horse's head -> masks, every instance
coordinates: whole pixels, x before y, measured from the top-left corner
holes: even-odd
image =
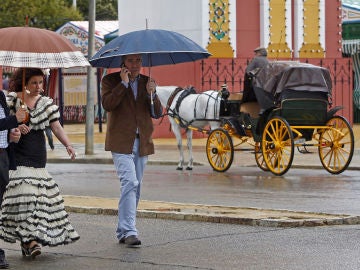
[[[167,106],[167,103],[171,95],[174,91],[174,90],[178,88],[178,86],[157,86],[156,91],[156,92],[161,103],[164,108]]]

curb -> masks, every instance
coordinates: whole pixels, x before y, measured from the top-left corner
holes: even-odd
[[[49,158],[47,159],[47,163],[56,163],[63,164],[68,163],[75,164],[73,163],[80,164],[113,164],[113,160],[109,158],[94,158],[91,157],[87,158],[77,158],[74,160],[70,160],[67,158]],[[178,163],[178,161],[165,161],[153,160],[149,160],[146,165],[167,165],[176,166]],[[193,165],[196,166],[204,166],[207,165],[199,162],[198,162],[194,162]]]
[[[307,212],[284,210],[233,207],[217,205],[184,204],[178,203],[155,201],[149,201],[141,200],[139,206],[137,213],[137,217],[143,218],[164,219],[191,221],[209,222],[227,224],[235,224],[253,226],[276,227],[310,227],[321,226],[344,225],[353,225],[360,224],[360,216]],[[85,196],[75,196],[63,195],[67,212],[101,215],[118,215],[117,205],[118,199],[113,199]]]
[[[70,160],[67,158],[49,158],[47,159],[47,163],[60,164],[64,164],[68,163],[75,164],[111,164],[112,166],[113,162],[112,159],[102,158],[94,158],[91,157],[87,158],[78,158],[74,160]],[[163,165],[176,166],[178,165],[178,161],[165,161],[153,160],[149,160],[147,163],[148,166],[155,165]],[[324,168],[319,161],[320,165],[294,164],[291,165],[291,168],[302,169],[306,168],[307,169],[321,169],[325,170]],[[358,171],[360,170],[360,166],[351,166],[351,163],[350,165],[346,170]],[[194,162],[193,165],[196,166],[204,166],[211,165],[198,162]],[[237,166],[242,167],[258,167],[256,166],[258,165],[255,164],[251,165],[240,165],[242,166],[237,165]]]

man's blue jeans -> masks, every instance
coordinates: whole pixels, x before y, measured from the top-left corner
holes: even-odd
[[[112,152],[113,161],[121,184],[121,196],[119,202],[118,223],[118,227],[116,231],[117,237],[119,239],[133,235],[137,236],[138,234],[136,227],[136,213],[138,204],[140,197],[141,186],[145,167],[148,159],[148,156],[140,157],[139,154],[139,139],[135,139],[132,154],[123,154]]]

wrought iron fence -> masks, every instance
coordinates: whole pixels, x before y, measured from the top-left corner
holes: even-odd
[[[243,88],[245,69],[251,59],[245,58],[237,58],[235,59],[209,59],[201,61],[201,80],[200,85],[202,90],[215,89],[220,89],[222,84],[226,83],[228,85],[230,92],[241,92]],[[291,59],[294,61],[298,61],[306,63],[309,63],[329,69],[332,76],[333,84],[333,88],[336,89],[340,85],[342,90],[347,89],[352,91],[353,84],[352,79],[353,76],[352,71],[352,63],[350,58],[337,58],[335,59]]]
[[[214,89],[221,89],[222,84],[227,84],[230,92],[233,93],[241,92],[243,88],[245,69],[251,59],[245,58],[237,58],[235,59],[207,59],[202,61],[200,65],[201,73],[199,85],[199,89],[203,90]],[[327,58],[325,59],[292,59],[290,60],[308,63],[327,68],[330,71],[333,89],[332,90],[332,106],[336,106],[340,105],[344,107],[342,114],[344,116],[352,123],[353,121],[353,73],[352,62],[350,58],[339,58],[331,59]]]
[[[207,59],[200,62],[200,76],[198,76],[198,81],[194,83],[194,86],[201,91],[212,89],[221,89],[222,84],[227,84],[228,87],[231,93],[237,93],[242,91],[244,82],[244,76],[246,67],[251,59],[247,58],[238,58],[234,59]],[[353,123],[354,115],[353,110],[356,110],[353,106],[353,71],[351,58],[341,58],[331,59],[328,58],[324,59],[291,59],[294,61],[298,61],[308,63],[327,68],[330,72],[333,86],[332,95],[333,106],[345,106],[341,114],[347,118],[351,124]],[[85,121],[84,114],[84,110],[81,108],[65,108],[64,113],[65,121],[77,121],[81,122]],[[103,115],[101,120],[106,121],[105,116]],[[360,120],[360,116],[359,119],[355,117],[355,120]]]

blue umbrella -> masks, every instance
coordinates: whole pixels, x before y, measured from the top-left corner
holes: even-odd
[[[171,31],[156,29],[146,29],[144,30],[134,31],[117,37],[100,49],[89,61],[93,67],[114,68],[120,68],[122,61],[122,56],[132,54],[142,54],[142,66],[147,67],[165,65],[190,62],[206,58],[210,56],[210,53],[190,39],[179,33]]]
[[[157,29],[146,29],[144,30],[134,31],[117,37],[100,49],[89,61],[93,67],[114,68],[119,68],[123,61],[122,59],[124,55],[135,54],[142,54],[142,66],[148,67],[190,62],[210,57],[210,53],[190,39],[176,32]],[[151,115],[155,117],[153,104],[153,100],[151,98]]]

